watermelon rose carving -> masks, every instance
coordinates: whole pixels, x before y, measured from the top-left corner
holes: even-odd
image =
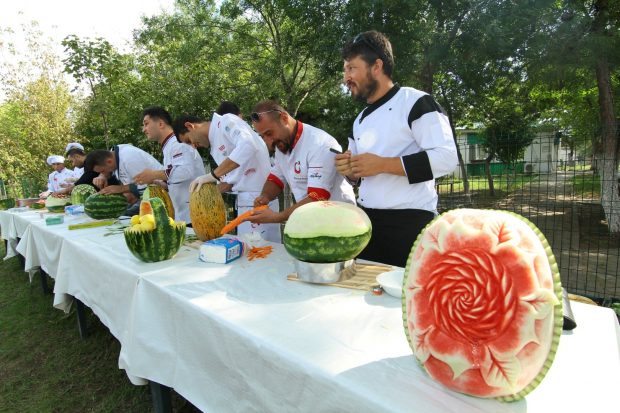
[[[545,375],[553,360],[562,330],[561,286],[556,262],[544,236],[531,222],[515,214],[501,211],[461,209],[448,212],[438,217],[426,227],[414,244],[405,272],[403,299],[403,313],[406,333],[414,354],[431,377],[453,390],[480,397],[494,397],[504,401],[518,400],[535,388]]]

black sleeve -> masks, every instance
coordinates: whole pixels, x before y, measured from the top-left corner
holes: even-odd
[[[100,174],[93,171],[85,171],[83,175],[75,182],[75,186],[82,184],[87,184],[92,186],[98,190],[98,189],[93,183],[94,179]],[[121,185],[121,182],[113,175],[108,178],[108,185]]]
[[[410,184],[418,183],[428,181],[434,178],[428,155],[425,151],[417,153],[403,156],[402,159],[404,168]],[[408,124],[410,128],[412,123],[428,113],[435,112],[444,113],[443,108],[429,95],[424,95],[415,102],[408,116]]]
[[[433,179],[433,175],[432,170],[427,152],[421,152],[403,156],[402,159],[404,168],[410,184],[418,183],[428,181]]]
[[[417,100],[414,104],[408,116],[408,124],[410,128],[412,123],[412,122],[422,117],[424,114],[432,112],[437,112],[445,114],[443,108],[429,95],[424,95]]]

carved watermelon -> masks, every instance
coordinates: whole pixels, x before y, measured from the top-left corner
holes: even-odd
[[[406,266],[403,288],[403,316],[406,334],[414,354],[430,376],[452,390],[480,397],[511,401],[520,399],[535,388],[542,380],[552,363],[562,330],[561,284],[557,265],[551,249],[542,233],[528,220],[516,214],[501,211],[462,209],[448,212],[434,219],[417,238]]]
[[[128,248],[136,258],[146,262],[156,262],[166,260],[172,258],[179,250],[185,239],[186,223],[182,221],[174,221],[168,214],[163,201],[159,198],[153,198],[141,201],[139,215],[134,215],[131,220],[131,226],[124,229],[124,236]]]
[[[284,229],[283,243],[288,253],[300,261],[320,263],[329,263],[345,261],[355,258],[366,246],[370,240],[372,229],[370,220],[363,210],[352,204],[335,201],[319,201],[306,204],[294,210],[288,219]]]
[[[69,195],[61,194],[50,194],[45,202],[45,206],[49,212],[59,213],[63,213],[65,206],[70,205],[70,199]]]
[[[87,198],[91,195],[97,193],[96,189],[92,185],[86,184],[81,184],[74,187],[71,192],[71,203],[74,205],[79,205],[84,204]]]

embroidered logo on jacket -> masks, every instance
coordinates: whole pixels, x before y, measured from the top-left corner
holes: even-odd
[[[300,165],[300,161],[296,161],[294,164],[294,170],[295,174],[300,174],[301,170]]]

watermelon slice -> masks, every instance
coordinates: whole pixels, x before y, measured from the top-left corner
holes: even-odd
[[[550,367],[557,349],[562,330],[562,292],[558,268],[550,246],[541,232],[529,220],[509,212],[488,210],[458,209],[441,215],[431,222],[417,238],[407,263],[403,285],[403,318],[407,337],[415,356],[430,376],[452,390],[475,396],[510,401],[521,399],[538,385]]]

